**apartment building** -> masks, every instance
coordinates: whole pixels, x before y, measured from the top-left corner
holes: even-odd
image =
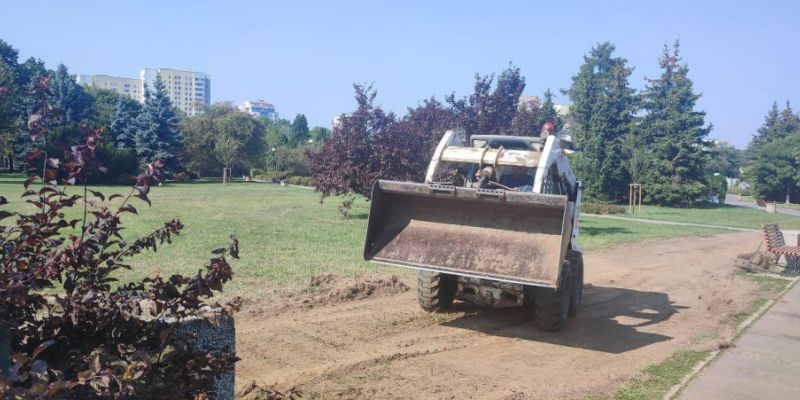
[[[98,87],[114,91],[122,95],[127,96],[142,103],[144,99],[144,91],[142,82],[140,79],[120,77],[105,75],[77,75],[76,78],[77,83],[82,85]]]
[[[272,120],[276,120],[278,116],[275,110],[274,105],[263,100],[259,100],[253,101],[248,100],[243,102],[239,107],[240,111],[246,112],[254,116],[263,117],[268,118]]]
[[[152,88],[157,76],[160,77],[165,86],[166,92],[174,106],[184,111],[187,115],[192,116],[203,113],[211,104],[210,89],[210,75],[201,72],[187,71],[164,68],[145,68],[140,71],[140,78],[142,82],[150,88]]]

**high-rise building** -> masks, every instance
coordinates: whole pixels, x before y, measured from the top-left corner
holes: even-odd
[[[144,91],[145,85],[152,90],[156,77],[160,76],[164,84],[166,93],[172,104],[190,116],[202,113],[209,107],[211,102],[210,91],[210,76],[204,73],[163,68],[146,68],[141,70],[139,78],[128,78],[105,75],[76,75],[77,83],[89,86],[94,86],[112,90],[120,94],[125,95],[140,102],[144,102]]]
[[[151,89],[157,77],[160,77],[165,86],[166,92],[174,106],[184,111],[187,115],[192,116],[203,113],[210,105],[210,76],[204,73],[192,71],[186,71],[164,68],[145,68],[140,71],[140,75],[141,81]]]
[[[76,80],[78,84],[98,87],[114,91],[118,93],[129,97],[143,103],[144,93],[141,79],[119,77],[104,75],[77,75]]]
[[[263,100],[251,101],[249,100],[242,103],[239,107],[240,110],[248,113],[254,116],[264,117],[273,120],[273,121],[277,119],[277,114],[274,105]]]

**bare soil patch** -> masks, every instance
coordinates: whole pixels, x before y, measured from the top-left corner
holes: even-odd
[[[560,334],[538,331],[526,309],[495,310],[457,302],[449,313],[429,314],[418,309],[413,275],[369,277],[359,281],[326,276],[316,277],[309,283],[309,292],[299,298],[249,303],[237,317],[237,349],[242,360],[237,365],[237,382],[241,388],[253,381],[264,387],[300,387],[309,397],[326,398],[534,399],[608,397],[645,367],[663,360],[678,349],[712,349],[729,342],[733,336],[732,316],[748,308],[756,284],[736,275],[735,255],[759,245],[758,233],[740,232],[709,237],[673,239],[618,246],[607,250],[590,252],[585,255],[587,285],[581,311]]]

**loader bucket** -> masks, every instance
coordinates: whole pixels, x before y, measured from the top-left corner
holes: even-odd
[[[568,215],[568,198],[564,196],[390,181],[377,181],[373,188],[364,255],[365,259],[377,263],[536,286],[557,287],[562,263],[565,257],[571,234],[572,222]]]

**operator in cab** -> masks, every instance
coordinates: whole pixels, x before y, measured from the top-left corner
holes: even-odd
[[[499,183],[507,187],[521,191],[526,192],[532,191],[534,177],[528,174],[526,167],[513,166],[510,174],[503,174],[500,179]]]

